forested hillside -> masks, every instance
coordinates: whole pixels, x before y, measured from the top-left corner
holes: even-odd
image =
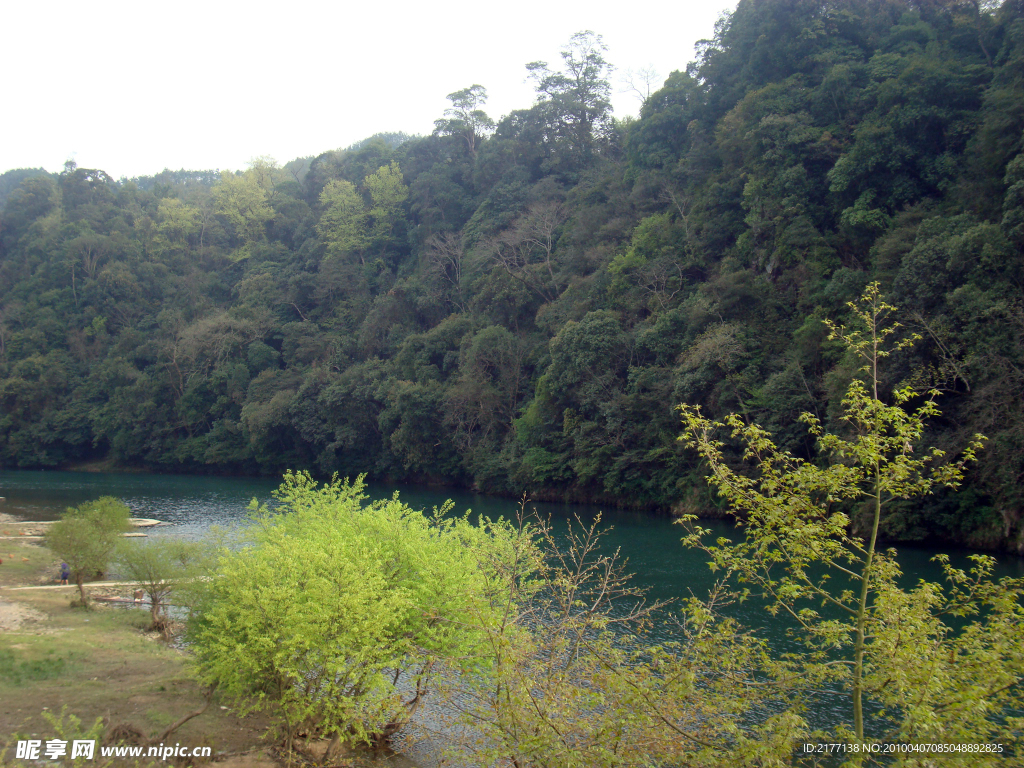
[[[855,366],[825,335],[824,316],[843,322],[846,303],[877,279],[907,329],[924,337],[913,350],[889,361],[888,382],[937,388],[943,417],[926,440],[953,451],[977,431],[990,438],[978,468],[961,491],[888,511],[885,534],[906,541],[932,535],[985,546],[1023,547],[1024,492],[1024,3],[959,0],[742,0],[692,62],[646,99],[639,118],[616,120],[610,110],[610,68],[598,35],[582,32],[566,44],[561,61],[526,65],[536,87],[536,103],[494,121],[486,114],[486,90],[477,84],[455,93],[431,136],[386,135],[282,166],[261,157],[244,172],[181,171],[122,181],[69,163],[60,175],[18,170],[0,176],[0,453],[3,467],[57,467],[99,459],[158,470],[277,474],[286,468],[471,486],[492,492],[617,503],[645,508],[714,511],[698,461],[679,441],[678,403],[700,403],[711,417],[735,411],[774,430],[786,448],[807,455],[810,440],[796,417],[806,410],[833,421]]]

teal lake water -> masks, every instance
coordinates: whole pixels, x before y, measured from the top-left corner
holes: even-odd
[[[172,525],[151,529],[150,536],[179,535],[197,538],[212,525],[228,527],[244,523],[249,501],[270,502],[278,481],[265,479],[167,475],[70,472],[0,471],[0,511],[27,520],[55,520],[66,508],[107,494],[122,499],[137,517],[156,518]],[[601,513],[601,526],[606,530],[605,551],[619,550],[638,584],[647,589],[650,600],[673,600],[692,594],[704,596],[713,580],[703,553],[685,550],[679,542],[685,531],[670,520],[633,511],[605,510],[592,505],[529,504],[564,530],[567,521],[576,516],[588,523]],[[451,498],[458,513],[470,510],[491,517],[515,517],[518,505],[512,500],[438,488],[370,484],[367,491],[371,499],[389,498],[396,490],[411,507],[428,510]],[[949,554],[955,566],[967,567],[969,551],[902,545],[899,558],[909,587],[920,579],[941,580],[941,571],[930,559],[941,550]],[[736,616],[750,626],[758,627],[780,652],[790,645],[783,624],[773,624],[765,611],[753,601],[737,607]],[[1024,576],[1024,559],[1005,555],[998,557],[998,576]],[[849,704],[848,697],[837,692],[832,702],[822,701],[822,716],[843,718]],[[670,607],[654,632],[654,640],[662,641],[675,638]],[[712,529],[716,535],[736,536],[735,528],[722,521],[705,521],[704,526]]]
[[[180,475],[31,471],[0,471],[0,511],[28,520],[56,520],[66,508],[107,494],[122,499],[137,517],[160,519],[172,525],[152,530],[151,535],[201,536],[211,525],[230,527],[244,522],[250,501],[270,502],[278,481],[270,479]],[[702,553],[686,551],[679,542],[685,531],[669,519],[638,512],[575,504],[529,503],[530,508],[562,525],[575,516],[588,523],[600,513],[606,550],[619,549],[639,582],[649,589],[653,598],[668,599],[707,589],[712,580]],[[417,509],[430,509],[452,499],[459,514],[469,508],[478,515],[514,517],[517,512],[517,501],[450,489],[371,483],[366,490],[371,499],[388,498],[397,491],[404,502]],[[900,545],[900,561],[909,581],[940,579],[940,570],[929,560],[940,551],[950,554],[955,564],[965,566],[970,550]],[[1024,576],[1024,559],[1002,554],[999,559],[999,575]],[[702,521],[717,535],[735,536],[735,529],[724,521]]]

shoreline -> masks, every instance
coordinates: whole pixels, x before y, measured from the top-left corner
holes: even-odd
[[[0,513],[0,541],[38,541],[46,539],[46,532],[57,520],[42,521],[20,520],[7,513]],[[135,529],[145,529],[172,525],[174,524],[150,518],[130,518],[130,524]],[[121,535],[127,538],[138,538],[147,537],[147,534],[139,530],[133,530]],[[11,529],[21,529],[17,535],[10,534]]]
[[[541,490],[528,495],[528,502],[603,507],[609,510],[641,514],[651,519],[674,520],[685,514],[694,514],[700,521],[731,520],[717,509],[702,509],[691,504],[681,502],[668,508],[623,503],[620,499],[606,499],[556,490]],[[86,474],[128,475],[176,478],[203,478],[268,482],[280,481],[280,476],[221,473],[217,472],[183,472],[116,466],[104,460],[72,465],[58,469],[0,468],[0,473],[7,471],[36,473],[55,472],[80,472]],[[886,538],[880,534],[880,545],[887,547],[917,547],[960,550],[1010,556],[1024,560],[1024,540],[992,539],[981,541],[967,541],[932,535],[918,539]],[[367,482],[378,485],[388,485],[411,489],[472,494],[517,503],[523,498],[508,494],[489,492],[456,484],[403,481],[385,477],[375,479],[367,478]],[[5,498],[0,495],[0,525],[32,522],[3,512]],[[314,474],[317,482],[327,482],[326,478]]]

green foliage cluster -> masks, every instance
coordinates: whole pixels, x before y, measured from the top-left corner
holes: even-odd
[[[694,528],[684,542],[709,553],[711,567],[723,573],[719,593],[740,601],[752,595],[765,601],[770,613],[790,621],[797,649],[764,657],[739,687],[765,686],[776,690],[776,710],[786,715],[770,725],[776,739],[842,742],[861,746],[873,743],[928,744],[999,744],[1007,755],[1017,756],[1024,699],[1019,684],[1024,674],[1024,578],[993,579],[994,558],[974,554],[968,572],[951,566],[948,556],[939,556],[945,583],[920,581],[906,589],[894,549],[883,553],[877,543],[883,508],[901,499],[931,494],[941,486],[957,487],[984,440],[977,435],[954,461],[940,449],[921,446],[926,421],[940,415],[932,398],[910,411],[907,404],[921,398],[908,389],[895,390],[891,406],[879,399],[880,362],[915,339],[890,339],[899,326],[886,319],[893,308],[882,300],[877,284],[871,284],[860,302],[849,305],[858,329],[830,325],[830,333],[863,364],[843,399],[843,434],[825,433],[813,413],[803,417],[824,459],[816,464],[779,449],[765,430],[734,415],[721,422],[709,420],[694,406],[682,406],[685,440],[710,465],[710,483],[743,521],[746,537],[741,541],[704,542],[705,530]],[[803,716],[825,692],[838,687],[848,693],[852,704],[848,718],[811,733]],[[861,751],[843,756],[847,765],[875,764],[930,765],[937,757],[912,751],[892,756]],[[736,471],[725,460],[723,431],[743,445],[743,456],[754,470]],[[850,510],[865,507],[870,521],[866,537],[850,535]],[[970,755],[971,765],[1001,765],[1007,756],[994,752]],[[732,641],[738,631],[731,625],[710,623],[707,633]]]
[[[526,538],[506,523],[481,520],[476,526],[465,517],[446,517],[450,506],[425,516],[394,499],[364,505],[362,480],[317,485],[307,473],[287,474],[277,496],[280,505],[273,510],[254,507],[250,541],[240,549],[223,552],[214,578],[207,580],[188,631],[198,676],[241,712],[261,711],[270,715],[289,747],[298,732],[313,733],[335,740],[380,745],[410,719],[441,672],[480,670],[487,666],[486,630],[502,621],[494,600],[527,580],[539,557]]]
[[[0,466],[51,467],[104,457],[118,464],[169,470],[278,474],[286,468],[468,486],[491,492],[681,510],[711,507],[694,459],[677,442],[673,402],[700,403],[712,418],[738,412],[767,426],[786,449],[810,458],[814,442],[797,426],[799,413],[813,412],[827,429],[838,424],[847,383],[855,369],[820,321],[875,281],[901,306],[912,329],[931,343],[899,352],[887,368],[886,390],[903,383],[937,389],[944,418],[929,425],[929,441],[943,448],[978,432],[991,439],[963,488],[889,507],[880,519],[881,536],[906,539],[940,537],[983,546],[1024,548],[1024,413],[1019,407],[1024,361],[1024,24],[1020,0],[992,3],[892,0],[741,0],[691,62],[646,99],[638,119],[615,120],[608,105],[609,71],[600,37],[584,31],[569,40],[557,65],[530,63],[537,102],[493,122],[480,84],[452,93],[431,136],[384,135],[281,167],[264,157],[239,174],[181,171],[121,182],[71,163],[57,176],[18,170],[4,176],[0,236]]]
[[[131,513],[128,507],[118,499],[107,496],[68,509],[61,519],[52,525],[47,532],[46,545],[55,556],[68,564],[71,578],[79,588],[81,605],[87,605],[87,598],[84,586],[85,580],[105,572],[112,559],[122,534],[129,530]]]

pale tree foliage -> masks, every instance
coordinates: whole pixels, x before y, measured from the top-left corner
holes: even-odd
[[[109,257],[113,249],[112,244],[109,237],[96,234],[90,231],[83,234],[70,241],[67,246],[69,254],[78,261],[85,275],[91,279],[95,278],[100,265]]]
[[[123,539],[115,551],[115,559],[122,574],[135,583],[146,595],[150,603],[151,630],[159,630],[169,636],[171,625],[167,612],[171,594],[178,590],[190,580],[205,575],[202,571],[204,549],[198,543],[168,536],[155,539]]]
[[[471,448],[479,441],[486,440],[494,433],[510,429],[519,413],[521,402],[528,380],[527,362],[531,352],[531,345],[524,339],[499,326],[491,326],[476,333],[468,344],[464,344],[460,358],[458,381],[445,395],[446,413],[444,422],[452,428],[456,443],[465,449]]]
[[[405,215],[401,205],[408,198],[408,190],[398,163],[393,162],[364,177],[363,183],[371,204],[366,204],[363,196],[351,182],[339,179],[331,180],[321,192],[320,201],[323,211],[317,228],[329,257],[350,259],[357,256],[360,263],[365,265],[367,252],[373,244],[382,252],[387,248],[396,227]]]
[[[166,340],[163,351],[167,361],[164,365],[167,369],[171,386],[176,396],[180,397],[190,388],[203,381],[215,367],[255,340],[263,338],[267,331],[267,319],[255,313],[253,318],[238,318],[226,312],[209,315],[187,325],[182,322],[171,329],[173,337]]]
[[[225,222],[233,235],[235,246],[229,257],[236,261],[243,260],[251,255],[253,247],[265,241],[267,224],[275,215],[271,206],[264,176],[257,170],[250,170],[243,174],[236,175],[226,171],[222,174],[220,182],[211,190],[215,214]]]
[[[324,210],[317,225],[318,232],[326,246],[328,256],[332,258],[345,258],[357,255],[362,263],[364,251],[368,244],[367,227],[368,214],[363,200],[352,183],[344,180],[334,179],[326,185],[320,195],[320,203]]]
[[[565,283],[565,279],[556,263],[555,248],[560,228],[569,217],[563,205],[555,201],[532,204],[523,215],[510,227],[482,244],[483,250],[490,255],[491,259],[511,276],[539,295],[544,301],[552,301],[559,296]]]
[[[745,352],[745,346],[741,335],[742,329],[737,323],[718,323],[712,326],[695,340],[681,357],[683,370],[692,370],[700,367],[709,366],[717,369],[719,374],[729,377],[735,373]]]
[[[466,308],[463,292],[463,277],[465,254],[461,236],[453,232],[444,232],[431,235],[425,243],[424,255],[429,273],[439,285],[445,297],[458,312],[464,312]]]
[[[368,214],[371,222],[371,234],[384,248],[398,223],[404,216],[401,206],[408,196],[409,191],[403,180],[403,175],[398,163],[393,161],[389,165],[380,167],[377,171],[365,177],[364,185],[370,196],[371,204]]]
[[[720,322],[711,325],[706,331],[696,338],[680,356],[678,370],[685,377],[716,381],[719,401],[727,397],[736,402],[742,411],[746,413],[746,399],[752,388],[752,382],[746,380],[742,372],[742,364],[747,352],[747,344],[740,324]]]
[[[1024,705],[1019,684],[1024,674],[1024,615],[1020,603],[1024,579],[992,579],[993,557],[975,556],[969,572],[954,568],[945,557],[937,558],[945,571],[946,584],[922,582],[905,590],[895,552],[877,550],[881,512],[892,502],[957,487],[984,439],[977,435],[956,459],[920,445],[927,421],[939,415],[934,392],[919,395],[905,387],[893,392],[891,405],[880,399],[880,365],[885,358],[917,339],[895,340],[899,325],[887,319],[893,311],[873,283],[858,303],[849,304],[860,327],[850,329],[829,323],[830,337],[841,342],[863,365],[843,400],[844,434],[826,434],[815,415],[801,417],[817,440],[821,458],[813,463],[780,450],[764,430],[733,415],[720,424],[704,418],[697,407],[682,406],[686,442],[697,450],[711,470],[709,481],[727,501],[747,532],[744,541],[705,544],[701,528],[693,529],[686,543],[704,549],[738,596],[753,594],[766,601],[770,613],[788,617],[806,651],[781,658],[764,676],[776,686],[783,711],[799,715],[821,691],[841,685],[850,695],[849,720],[812,735],[814,740],[836,740],[864,746],[869,740],[913,743],[1002,743],[1009,752],[1019,741],[1021,719],[1010,716]],[[726,460],[723,431],[738,441],[753,472],[737,472]],[[910,752],[884,757],[899,765],[933,765],[935,755]],[[851,532],[851,513],[860,508],[869,518],[866,539]],[[971,765],[1002,764],[1001,754],[974,754]],[[883,757],[860,752],[846,756],[854,765]],[[714,631],[730,637],[736,630],[723,624]]]
[[[88,229],[65,244],[66,263],[70,270],[73,296],[77,307],[79,302],[77,282],[77,273],[80,268],[86,277],[95,279],[100,266],[110,257],[114,249],[111,238],[97,234]]]
[[[273,202],[277,194],[277,185],[288,178],[288,173],[282,169],[273,157],[264,155],[251,158],[247,173],[264,192],[268,201]]]
[[[162,199],[159,204],[158,211],[157,239],[162,247],[184,246],[200,231],[202,224],[202,217],[200,209],[196,206],[184,202],[177,198],[168,197]]]
[[[680,293],[685,285],[682,265],[671,259],[656,259],[643,264],[638,271],[637,283],[642,292],[647,296],[652,304],[656,302],[658,307],[663,311],[669,308],[670,304],[676,295]]]

